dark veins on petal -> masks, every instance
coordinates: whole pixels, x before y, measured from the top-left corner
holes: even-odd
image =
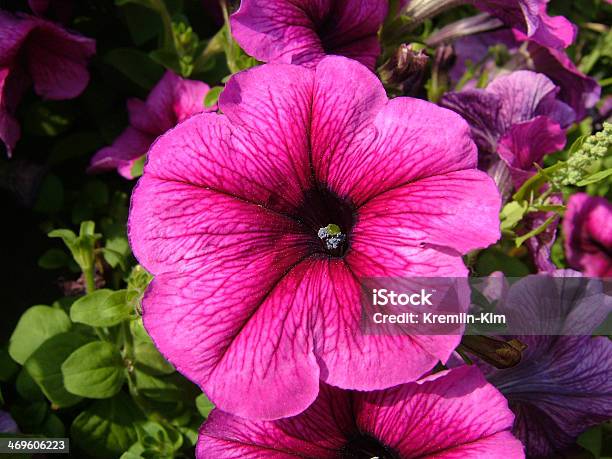
[[[383,459],[400,459],[400,456],[394,451],[374,438],[365,434],[361,434],[349,440],[347,444],[343,448],[340,453],[340,457],[343,459],[370,459],[374,458]]]

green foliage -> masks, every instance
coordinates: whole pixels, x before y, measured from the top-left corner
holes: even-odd
[[[68,316],[65,312],[60,309],[52,308],[48,306],[40,305],[29,308],[21,317],[9,341],[9,353],[12,359],[22,365],[23,365],[36,349],[48,339],[57,334],[69,331],[72,325]]]
[[[70,310],[70,317],[73,322],[81,323],[95,327],[108,327],[116,325],[130,318],[134,312],[133,307],[127,302],[127,290],[121,290],[115,291],[107,289],[101,289],[91,293],[78,299],[72,306]]]
[[[83,346],[71,353],[61,366],[61,371],[66,389],[71,393],[85,397],[99,399],[112,397],[119,392],[125,379],[125,366],[119,350],[113,345],[104,341],[94,341]]]

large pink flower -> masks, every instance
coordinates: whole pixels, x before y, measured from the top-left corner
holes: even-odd
[[[89,171],[94,172],[117,169],[122,176],[129,179],[134,178],[133,173],[134,163],[143,157],[157,137],[194,114],[214,110],[214,108],[205,108],[204,99],[209,89],[208,85],[199,81],[184,79],[168,70],[148,96],[146,102],[136,99],[130,99],[127,103],[130,119],[130,126],[115,140],[113,144],[98,151],[91,160]]]
[[[565,235],[565,247],[567,259],[570,266],[581,271],[587,276],[612,277],[612,227],[609,223],[612,219],[612,204],[604,198],[590,196],[585,193],[579,193],[570,197],[563,223],[563,228]]]
[[[239,10],[231,16],[232,34],[243,49],[250,55],[261,61],[266,62],[301,64],[313,67],[327,54],[341,55],[356,59],[373,70],[380,51],[377,33],[386,15],[388,7],[386,0],[242,0]]]
[[[358,62],[341,57],[327,57],[313,70],[294,65],[270,64],[239,73],[229,81],[219,101],[223,115],[205,114],[194,116],[157,140],[149,152],[145,173],[133,194],[129,226],[131,245],[138,259],[155,277],[144,299],[144,323],[159,348],[185,375],[198,383],[222,410],[248,418],[273,419],[299,414],[317,398],[320,380],[345,389],[379,390],[419,378],[440,360],[445,361],[459,341],[459,336],[371,336],[360,332],[360,278],[388,276],[462,277],[468,273],[460,255],[495,242],[499,236],[498,213],[501,201],[493,181],[476,169],[477,155],[467,124],[457,114],[421,100],[400,97],[389,101],[378,78]]]
[[[44,98],[57,100],[77,97],[85,88],[90,80],[86,62],[95,52],[95,41],[67,31],[57,24],[36,17],[23,15],[16,16],[0,10],[0,139],[6,146],[9,157],[20,136],[19,125],[14,116],[20,98],[32,82],[36,93]]]
[[[198,459],[236,459],[251,458],[288,459],[298,457],[308,459],[378,458],[385,459],[435,458],[465,458],[516,459],[524,457],[522,445],[510,432],[514,418],[503,396],[491,385],[487,383],[476,368],[463,367],[457,369],[441,372],[421,380],[381,391],[367,392],[346,391],[322,384],[318,399],[305,412],[293,418],[274,421],[247,421],[217,410],[213,411],[201,429],[196,455]]]

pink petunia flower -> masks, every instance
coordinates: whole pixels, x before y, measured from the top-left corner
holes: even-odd
[[[298,457],[310,459],[374,458],[389,459],[430,458],[465,458],[516,459],[524,457],[522,445],[510,432],[514,418],[503,396],[491,385],[487,383],[475,367],[464,367],[438,373],[418,381],[381,391],[367,392],[346,391],[322,384],[318,399],[305,412],[293,418],[274,421],[247,421],[215,409],[201,428],[196,455],[197,459],[222,459],[255,458],[286,459]]]
[[[570,266],[581,271],[587,276],[612,277],[612,227],[609,223],[612,219],[612,204],[604,198],[590,196],[585,193],[578,193],[571,196],[569,200],[563,222],[563,230],[565,234],[565,249],[568,262]]]
[[[208,85],[199,81],[184,79],[168,70],[148,96],[146,102],[134,98],[129,100],[127,104],[130,120],[130,125],[114,142],[111,146],[103,148],[94,155],[90,163],[89,172],[98,172],[115,169],[124,177],[130,179],[134,178],[133,171],[134,164],[142,159],[156,138],[184,120],[195,114],[215,110],[215,107],[207,108],[204,104],[204,99],[209,89]]]
[[[89,74],[87,68],[87,61],[95,52],[95,41],[68,31],[56,24],[33,16],[21,15],[17,16],[0,10],[0,139],[6,146],[9,158],[20,136],[20,127],[14,116],[18,103],[26,89],[33,83],[34,89],[37,94],[47,99],[59,100],[77,97],[86,87],[89,81]]]
[[[458,343],[460,336],[372,336],[361,333],[360,277],[397,276],[463,277],[468,274],[460,256],[475,248],[488,246],[499,238],[499,195],[488,175],[476,170],[477,154],[466,123],[455,113],[418,99],[398,98],[389,101],[378,78],[358,62],[341,57],[326,57],[314,70],[295,65],[267,64],[232,76],[218,102],[223,113],[196,115],[158,139],[149,152],[144,174],[133,194],[129,225],[130,244],[141,264],[155,276],[143,300],[144,324],[158,347],[182,373],[199,384],[220,409],[246,418],[273,419],[299,414],[317,398],[320,380],[345,389],[376,390],[415,380],[440,361],[445,361]]]
[[[294,1],[286,0],[242,0],[239,10],[231,16],[230,22],[232,33],[239,45],[250,55],[263,62],[299,64],[314,67],[327,54],[346,56],[357,60],[373,70],[380,51],[377,33],[387,13],[388,5],[386,0],[325,0],[321,1],[307,0]]]

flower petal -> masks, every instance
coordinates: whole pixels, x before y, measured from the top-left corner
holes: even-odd
[[[398,98],[391,101],[374,116],[373,129],[350,132],[350,138],[345,134],[337,137],[348,137],[338,148],[317,148],[317,143],[313,143],[313,161],[317,176],[340,196],[349,196],[358,207],[380,194],[426,178],[476,166],[477,154],[475,146],[470,137],[468,125],[461,117],[449,110],[443,109],[421,100],[408,98]],[[332,140],[330,136],[321,144],[326,145]]]
[[[254,422],[241,419],[216,409],[212,412],[200,431],[196,455],[197,459],[226,459],[259,458],[290,459],[295,458],[298,452],[303,457],[326,459],[336,459],[339,451],[346,442],[345,436],[352,431],[356,431],[351,409],[352,394],[322,383],[317,400],[301,414],[295,417],[271,422]]]
[[[548,154],[561,150],[565,146],[566,140],[565,130],[558,124],[545,116],[538,116],[532,120],[512,125],[500,140],[498,146],[498,153],[501,158],[509,167],[515,188],[517,189],[530,177],[535,174],[536,170],[534,164],[541,164],[542,159]]]
[[[143,157],[147,152],[151,144],[156,137],[128,126],[124,131],[113,143],[112,146],[106,147],[98,151],[91,160],[88,172],[95,173],[109,170],[118,169],[123,177],[130,179],[134,178],[131,171],[134,164],[138,159]]]
[[[434,457],[439,458],[485,457],[493,459],[515,458],[523,457],[522,444],[509,433],[514,418],[504,397],[488,383],[476,368],[464,366],[456,369],[441,372],[423,380],[386,390],[357,394],[354,403],[358,426],[361,431],[371,435],[398,452],[402,458],[421,458]]]

